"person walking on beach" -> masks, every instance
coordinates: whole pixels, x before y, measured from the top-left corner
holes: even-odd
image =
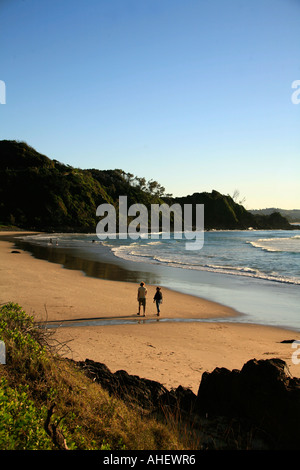
[[[163,298],[162,294],[161,289],[162,288],[158,287],[156,288],[156,292],[152,301],[156,303],[157,312],[157,316],[161,315],[160,314],[160,305],[162,302],[162,298]]]
[[[143,281],[142,283],[141,281],[140,286],[138,289],[137,299],[139,304],[139,308],[138,315],[140,315],[140,309],[142,305],[144,314],[145,317],[146,304],[146,300],[147,290]]]

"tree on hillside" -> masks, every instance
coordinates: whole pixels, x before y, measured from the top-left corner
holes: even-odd
[[[232,194],[232,199],[237,203],[243,205],[246,199],[244,196],[241,200],[239,200],[240,196],[240,191],[237,189],[235,189],[233,195]]]

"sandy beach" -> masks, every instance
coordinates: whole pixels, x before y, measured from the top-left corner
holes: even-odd
[[[25,251],[18,249],[19,253],[13,253],[13,242],[3,241],[0,236],[0,305],[12,301],[20,304],[27,313],[34,316],[37,321],[59,322],[63,325],[55,329],[54,337],[61,342],[67,341],[68,349],[64,354],[76,360],[90,359],[104,363],[113,371],[124,369],[129,373],[158,381],[170,388],[180,385],[191,388],[196,394],[203,371],[211,371],[216,367],[241,368],[244,363],[252,358],[261,359],[276,357],[285,360],[294,376],[300,377],[300,365],[292,363],[292,354],[294,350],[289,343],[280,343],[285,340],[300,339],[299,333],[277,328],[226,322],[231,317],[238,319],[238,313],[223,305],[163,288],[164,299],[161,311],[161,318],[158,322],[155,306],[152,301],[156,286],[147,286],[148,294],[146,317],[142,317],[133,324],[111,324],[100,326],[67,326],[69,321],[89,319],[126,320],[137,320],[137,292],[138,284],[128,282],[110,281],[88,277],[79,271],[64,269],[59,265],[35,258]],[[212,322],[181,322],[180,319],[206,319]],[[177,320],[173,322],[162,322],[165,318]],[[6,236],[15,234],[8,232],[1,232]],[[213,322],[216,317],[222,321]]]

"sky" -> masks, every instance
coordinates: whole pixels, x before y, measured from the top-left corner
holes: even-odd
[[[48,157],[78,168],[120,169],[159,183],[175,196],[215,190],[232,195],[237,189],[246,209],[273,207],[288,209],[300,209],[300,104],[292,101],[292,83],[300,79],[300,0],[0,0],[0,42],[1,46],[0,79],[5,87],[5,100],[0,96],[0,138],[24,141]]]

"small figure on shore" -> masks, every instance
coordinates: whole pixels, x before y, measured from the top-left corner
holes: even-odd
[[[137,299],[139,304],[139,308],[138,315],[140,315],[140,311],[142,305],[144,314],[145,317],[146,305],[146,300],[147,290],[143,281],[142,283],[141,281],[140,286],[138,289]]]
[[[49,242],[52,246],[53,241],[52,243],[52,238],[50,238]]]
[[[157,312],[157,316],[161,315],[160,314],[160,306],[162,302],[163,297],[162,294],[161,289],[162,288],[158,287],[156,288],[156,292],[152,301],[156,303]]]

